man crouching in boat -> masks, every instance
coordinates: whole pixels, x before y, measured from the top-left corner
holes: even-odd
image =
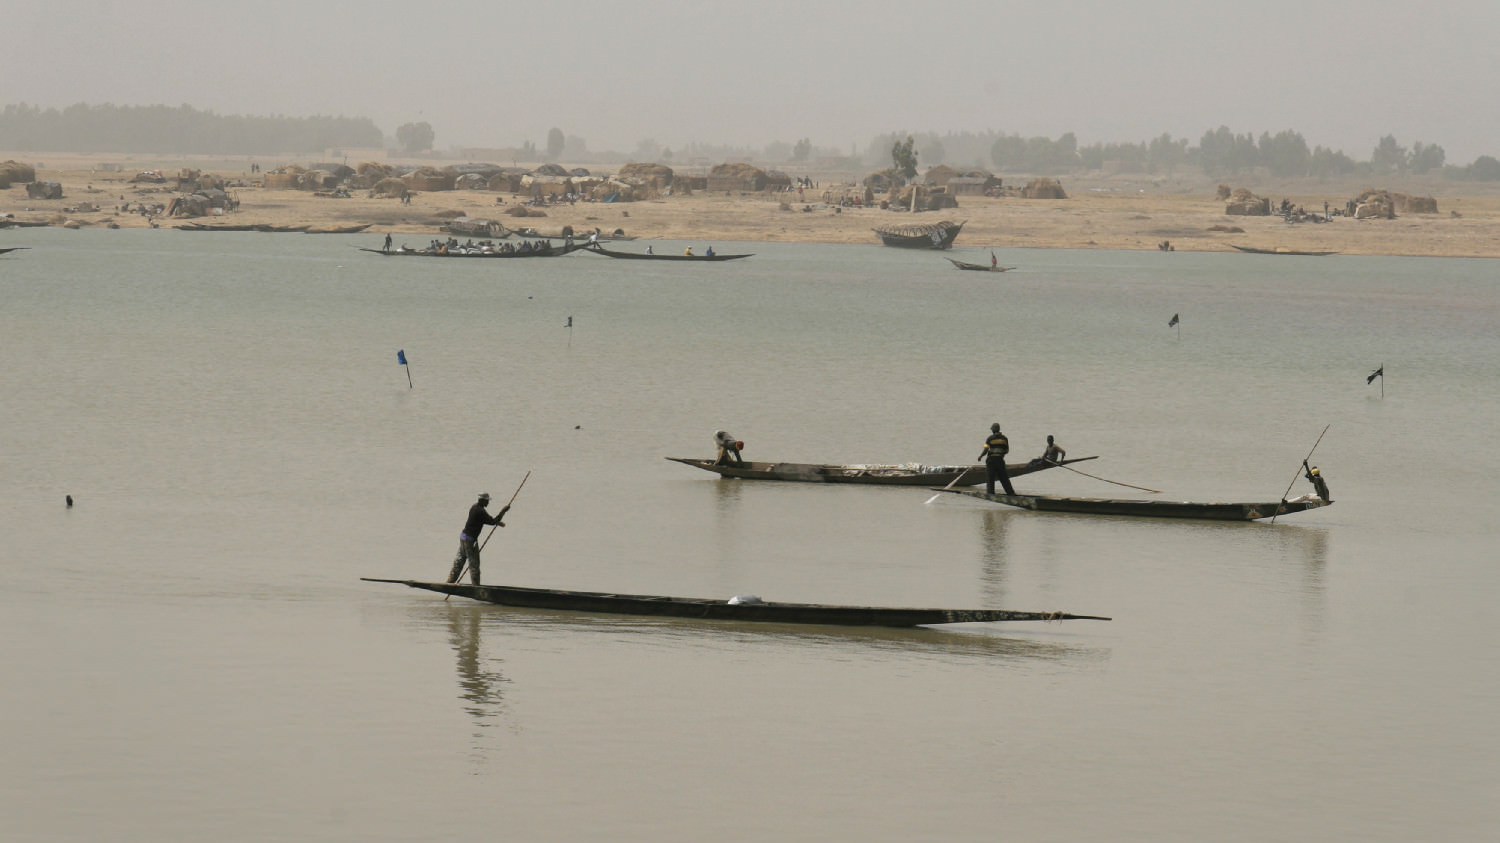
[[[1307,461],[1304,460],[1305,477],[1313,486],[1317,496],[1328,503],[1332,503],[1326,482],[1320,471],[1317,467],[1309,467]]]
[[[459,546],[447,582],[455,583],[461,578],[466,564],[470,573],[472,585],[480,585],[480,551],[479,539],[483,526],[490,524],[504,528],[503,517],[509,510],[509,505],[503,506],[496,515],[492,516],[486,511],[491,498],[486,492],[479,495],[477,501],[470,509],[463,529],[460,535]]]
[[[744,446],[743,442],[737,440],[725,430],[717,430],[714,435],[714,440],[718,449],[715,464],[720,465],[728,465],[732,463],[738,465],[744,464],[740,451]]]

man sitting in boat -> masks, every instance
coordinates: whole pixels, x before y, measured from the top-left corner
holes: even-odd
[[[708,256],[712,256],[715,254],[712,246],[708,246],[704,255]]]
[[[732,435],[721,429],[715,432],[714,440],[718,450],[715,465],[727,465],[732,463],[740,466],[744,464],[740,451],[744,446],[743,442],[735,439]]]

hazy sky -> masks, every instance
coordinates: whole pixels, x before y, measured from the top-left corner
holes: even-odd
[[[1449,163],[1467,164],[1480,154],[1500,155],[1500,3],[1495,0],[1235,0],[896,2],[892,0],[722,0],[361,2],[193,0],[12,0],[5,5],[0,104],[185,104],[223,114],[369,116],[389,139],[403,122],[431,123],[438,147],[544,145],[551,127],[586,140],[589,150],[631,152],[643,138],[677,149],[691,141],[754,147],[807,137],[817,146],[863,150],[879,132],[988,132],[1053,137],[1072,131],[1081,143],[1146,140],[1167,131],[1196,145],[1204,132],[1224,124],[1237,133],[1296,130],[1312,145],[1332,147],[1364,161],[1382,135],[1444,146]]]

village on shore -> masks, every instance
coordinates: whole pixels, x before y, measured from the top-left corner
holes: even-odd
[[[1500,192],[1465,183],[1466,196],[1439,195],[1441,180],[1412,180],[1379,187],[1349,182],[1280,183],[1268,181],[1236,186],[1192,174],[1091,173],[1067,177],[1012,177],[938,164],[908,182],[885,169],[867,173],[789,173],[737,161],[678,170],[660,163],[630,163],[608,173],[554,163],[504,166],[470,162],[287,163],[266,170],[259,162],[210,160],[119,161],[87,156],[51,156],[50,166],[16,161],[0,161],[0,227],[136,228],[287,233],[372,233],[497,238],[514,235],[550,237],[597,231],[639,239],[703,241],[879,243],[872,229],[949,219],[966,223],[954,250],[1007,248],[1156,249],[1163,251],[1262,251],[1474,257],[1500,257]]]

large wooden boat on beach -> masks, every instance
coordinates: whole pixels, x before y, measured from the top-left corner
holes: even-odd
[[[1254,521],[1331,505],[1331,502],[1310,494],[1291,500],[1263,502],[1198,502],[1132,499],[1112,499],[1027,495],[989,494],[977,490],[942,488],[936,490],[1009,506],[1038,511],[1103,515],[1236,521]]]
[[[1033,612],[987,609],[953,609],[874,607],[772,602],[748,595],[725,599],[676,597],[528,588],[510,586],[428,582],[395,579],[361,578],[369,582],[391,583],[500,605],[531,609],[746,622],[881,627],[908,627],[960,623],[1073,620],[1111,620],[1107,617],[1051,612]]]
[[[751,462],[720,464],[711,459],[680,458],[668,457],[666,459],[719,474],[729,478],[801,482],[912,486],[948,485],[963,486],[985,483],[987,478],[986,466],[937,466],[917,464],[886,464],[848,465]],[[1008,474],[1013,477],[1097,458],[1091,456],[1054,462],[1038,460],[1007,465]]]
[[[925,224],[883,227],[873,229],[884,245],[901,248],[946,250],[950,248],[966,222],[955,223],[946,219],[930,224]]]

